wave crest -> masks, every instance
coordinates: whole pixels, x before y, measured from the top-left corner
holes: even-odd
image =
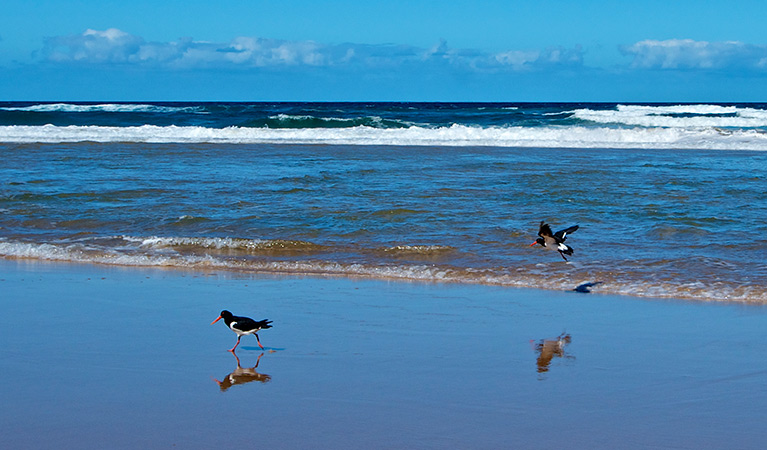
[[[344,145],[419,146],[483,146],[539,148],[623,148],[741,150],[767,150],[767,132],[759,130],[724,130],[716,128],[691,129],[687,128],[622,128],[574,126],[564,127],[486,127],[456,125],[438,128],[411,127],[382,129],[365,126],[346,128],[322,128],[278,129],[237,127],[217,128],[143,125],[135,127],[63,126],[46,125],[40,126],[0,126],[0,141],[10,143],[122,142],[153,143],[305,144]]]
[[[443,245],[396,245],[398,246],[389,247],[382,249],[385,253],[397,255],[437,255],[455,251],[454,247]]]
[[[767,110],[744,107],[699,104],[693,105],[654,106],[640,105],[618,105],[616,109],[598,110],[587,108],[571,111],[574,117],[580,120],[602,124],[611,124],[646,127],[689,128],[744,128],[749,129],[767,128]]]
[[[261,127],[281,129],[326,128],[350,128],[362,126],[373,128],[385,129],[394,128],[406,128],[414,125],[401,120],[389,119],[385,119],[379,116],[364,116],[347,118],[331,117],[321,117],[310,115],[301,115],[280,114],[271,116],[264,120],[254,120],[244,126],[251,127]]]
[[[167,248],[184,248],[188,250],[200,249],[205,250],[233,250],[254,253],[312,253],[326,250],[325,246],[305,241],[276,239],[270,240],[239,238],[193,237],[150,237],[146,238],[123,236],[124,241],[136,243],[141,247],[158,249]]]
[[[208,251],[197,253],[131,251],[117,248],[96,248],[76,243],[44,244],[6,241],[0,240],[0,257],[144,267],[169,267],[196,270],[230,270],[242,272],[357,277],[434,282],[452,282],[560,290],[571,290],[582,283],[599,280],[598,292],[647,297],[664,297],[719,301],[734,301],[767,304],[767,290],[760,284],[730,284],[700,281],[679,284],[672,280],[660,279],[626,278],[614,270],[601,270],[578,274],[576,267],[558,277],[551,277],[545,264],[492,268],[464,268],[447,265],[412,263],[364,263],[321,260],[271,260],[267,258],[234,258]],[[156,248],[191,245],[209,249],[248,248],[261,246],[260,241],[208,238],[128,238],[141,241],[142,245]],[[450,251],[430,246],[402,246],[401,251]],[[293,241],[263,241],[266,246],[291,246]],[[646,261],[641,264],[663,264],[663,261]]]
[[[206,113],[201,107],[194,106],[184,107],[176,107],[146,104],[118,104],[114,103],[100,104],[80,104],[58,103],[46,103],[20,107],[0,107],[0,110],[8,111],[31,112],[53,112],[76,113],[106,112],[119,113],[174,113],[178,112],[195,113]]]

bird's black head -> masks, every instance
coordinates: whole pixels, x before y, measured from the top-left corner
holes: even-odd
[[[544,247],[546,247],[545,240],[541,237],[537,238],[530,246],[534,246],[534,245],[538,244]]]
[[[223,318],[225,321],[225,323],[229,324],[232,320],[233,314],[226,310],[222,310],[218,318],[216,318],[212,323],[211,321],[211,325],[217,322]]]

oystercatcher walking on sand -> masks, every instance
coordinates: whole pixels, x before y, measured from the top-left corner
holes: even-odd
[[[265,349],[260,342],[257,332],[263,329],[267,329],[273,327],[269,324],[273,321],[267,320],[256,321],[250,318],[234,316],[231,312],[223,309],[217,319],[210,323],[212,324],[216,323],[219,319],[224,319],[226,325],[239,336],[234,347],[228,351],[233,352],[237,348],[243,335],[254,335],[257,339],[258,344],[261,349]]]
[[[529,246],[532,246],[538,244],[548,249],[557,250],[565,261],[567,261],[566,255],[571,256],[573,253],[573,249],[564,243],[567,237],[567,234],[575,232],[579,228],[578,224],[559,231],[553,234],[550,226],[543,221],[541,221],[538,234],[539,238]]]

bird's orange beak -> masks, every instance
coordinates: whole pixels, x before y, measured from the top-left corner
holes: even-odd
[[[532,246],[533,246],[537,244],[539,242],[536,241],[531,244],[529,245]]]
[[[212,322],[211,321],[211,325],[216,323],[216,322],[222,318],[220,315],[219,317]]]

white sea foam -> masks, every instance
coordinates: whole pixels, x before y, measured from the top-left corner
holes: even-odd
[[[327,117],[308,115],[296,115],[281,113],[280,114],[269,116],[269,119],[276,120],[287,124],[294,123],[299,123],[303,121],[312,121],[323,122],[329,125],[336,124],[348,124],[361,123],[374,124],[377,128],[387,123],[395,123],[402,127],[411,126],[415,124],[399,119],[385,119],[380,116],[372,115],[361,117]]]
[[[356,118],[344,118],[324,117],[320,117],[309,115],[294,115],[290,114],[280,113],[280,114],[269,116],[270,119],[285,121],[317,120],[322,121],[331,122],[329,121],[348,122],[353,122]]]
[[[219,238],[204,238],[182,237],[142,237],[122,236],[122,240],[135,243],[143,247],[158,247],[156,248],[179,246],[197,246],[205,248],[212,248],[219,249],[245,247],[257,247],[268,241],[255,239]]]
[[[91,112],[116,112],[133,113],[137,112],[160,113],[183,112],[191,112],[202,113],[203,111],[198,107],[175,107],[144,104],[80,104],[58,103],[51,103],[49,104],[40,104],[22,107],[0,107],[0,110],[11,111],[44,112],[64,112],[68,113]]]
[[[135,244],[142,248],[157,249],[180,247],[195,247],[207,249],[226,250],[265,251],[312,251],[322,249],[321,245],[305,241],[274,239],[255,239],[220,237],[143,237],[121,236],[124,241]]]
[[[385,252],[398,253],[428,253],[445,252],[452,251],[455,249],[453,247],[444,245],[399,245],[397,246],[389,247],[384,249]]]
[[[161,143],[224,143],[243,144],[247,143],[357,145],[426,146],[476,146],[565,148],[637,148],[767,150],[767,133],[757,130],[724,130],[717,128],[691,128],[669,127],[642,128],[588,127],[583,126],[561,127],[475,127],[460,125],[437,128],[414,127],[393,129],[384,129],[362,126],[346,128],[279,129],[238,127],[218,128],[145,125],[134,127],[65,126],[45,125],[41,126],[0,126],[0,141],[10,143],[117,142]]]
[[[179,253],[137,253],[133,252],[123,253],[116,248],[99,250],[79,244],[59,244],[12,242],[0,240],[0,257],[143,267],[169,267],[196,270],[206,270],[210,269],[302,275],[322,275],[423,281],[430,282],[452,282],[563,290],[568,290],[584,281],[565,276],[553,278],[520,270],[465,269],[429,264],[379,264],[345,263],[329,261],[279,261],[221,258],[211,255],[183,255]],[[608,280],[613,272],[604,272],[606,282],[600,284],[599,292],[646,297],[665,297],[720,301],[736,301],[767,304],[767,293],[762,286],[714,286],[703,283],[675,284],[664,282],[650,282],[643,280]],[[146,238],[147,243],[159,238]]]
[[[714,105],[683,105],[661,106],[629,105],[618,105],[615,110],[578,109],[571,112],[575,118],[582,120],[603,124],[614,124],[647,127],[701,128],[767,128],[767,110],[743,107]]]

